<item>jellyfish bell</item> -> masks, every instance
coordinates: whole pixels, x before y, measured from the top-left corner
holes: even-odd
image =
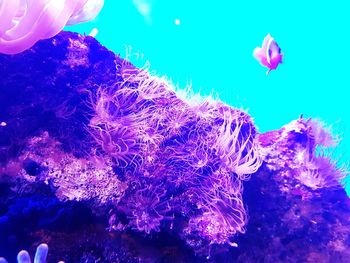
[[[9,54],[16,54],[28,49],[34,45],[37,41],[55,36],[67,25],[72,25],[88,21],[94,19],[103,7],[104,0],[64,0],[60,1],[54,0],[0,0],[0,15],[1,19],[0,28],[0,53]]]

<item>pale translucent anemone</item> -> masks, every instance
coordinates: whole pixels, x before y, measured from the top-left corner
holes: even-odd
[[[250,122],[244,119],[244,115],[242,112],[225,109],[222,114],[223,122],[220,128],[216,144],[219,154],[229,171],[235,172],[242,180],[249,178],[249,175],[256,172],[262,164],[262,160],[258,149],[254,131],[254,127],[250,125],[245,125]],[[245,132],[247,136],[242,136]]]
[[[102,8],[104,3],[104,0],[85,0],[85,4],[79,10],[79,11],[74,13],[70,18],[67,23],[67,25],[72,25],[80,23],[87,22],[94,19],[98,14]]]
[[[88,21],[95,18],[100,11],[104,3],[104,0],[0,0],[0,15],[1,19],[0,28],[0,53],[9,54],[16,54],[28,49],[34,45],[37,41],[55,36],[66,26]]]

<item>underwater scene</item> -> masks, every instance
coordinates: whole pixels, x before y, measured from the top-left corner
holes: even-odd
[[[277,1],[111,0],[0,0],[0,263],[81,263],[133,263],[217,262],[266,263],[274,262],[350,263],[350,142],[349,79],[350,39],[346,33],[350,24],[350,4],[345,1],[308,2],[297,0],[284,3]]]

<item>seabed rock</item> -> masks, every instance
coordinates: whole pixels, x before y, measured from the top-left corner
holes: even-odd
[[[322,125],[314,120],[301,117],[278,130],[259,134],[248,114],[217,101],[205,98],[199,103],[190,103],[189,99],[181,99],[178,92],[166,81],[138,68],[100,45],[94,38],[67,32],[63,32],[51,39],[40,41],[31,49],[16,55],[0,55],[0,255],[13,262],[20,249],[26,249],[33,253],[37,245],[44,242],[49,245],[48,262],[180,262],[350,262],[350,202],[341,182],[348,175],[327,154],[327,148],[336,146],[336,141]]]

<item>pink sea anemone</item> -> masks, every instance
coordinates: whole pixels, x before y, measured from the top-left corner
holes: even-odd
[[[240,111],[236,111],[223,107],[223,111],[222,115],[223,121],[219,129],[219,135],[216,142],[216,147],[222,160],[225,164],[228,170],[233,171],[243,179],[248,175],[256,172],[261,165],[262,161],[258,152],[258,150],[255,135],[255,128],[244,118],[248,117]]]
[[[75,24],[93,19],[100,11],[105,0],[64,0],[60,1],[54,0],[0,0],[0,15],[1,19],[0,30],[0,53],[9,54],[16,54],[28,49],[34,45],[37,41],[55,36],[68,24],[70,25]]]
[[[129,220],[129,227],[138,231],[143,232],[147,234],[154,232],[160,232],[161,224],[163,220],[169,219],[169,213],[171,209],[169,205],[169,201],[166,196],[166,189],[162,188],[159,186],[152,186],[154,185],[145,186],[137,185],[135,191],[132,196],[130,196],[127,203],[121,205],[119,209],[124,211],[126,215]]]

